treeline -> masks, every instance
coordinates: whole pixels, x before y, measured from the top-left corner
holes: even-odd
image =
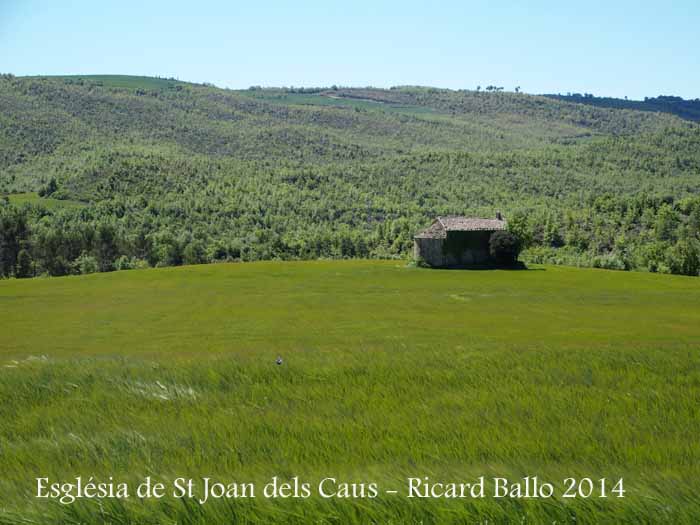
[[[174,227],[154,230],[146,218],[137,228],[115,215],[99,216],[89,209],[61,209],[51,212],[41,205],[15,206],[0,200],[0,277],[24,278],[43,275],[58,276],[152,267],[176,266],[186,264],[284,259],[353,258],[377,258],[406,257],[410,251],[411,227],[405,219],[376,225],[370,232],[342,224],[335,228],[313,227],[291,231],[259,224],[246,231],[233,233],[215,238],[203,228],[188,230]]]
[[[588,93],[573,93],[568,95],[554,94],[548,94],[543,96],[557,100],[572,102],[603,108],[624,109],[629,109],[638,111],[661,112],[675,115],[684,119],[698,122],[700,119],[700,98],[686,100],[681,97],[671,96],[645,97],[644,100],[632,100],[607,97],[597,97]]]
[[[552,210],[530,213],[519,210],[509,221],[511,229],[521,238],[527,248],[524,257],[528,262],[558,264],[621,270],[643,270],[654,272],[696,276],[700,274],[700,196],[674,201],[673,197],[652,197],[642,194],[634,197],[620,197],[605,195],[592,199],[589,206],[580,209]]]
[[[139,268],[215,262],[290,259],[396,257],[409,258],[411,254],[413,233],[431,218],[422,212],[411,218],[398,218],[364,224],[322,222],[316,225],[298,223],[299,218],[290,216],[286,222],[246,219],[250,222],[246,229],[218,232],[201,224],[185,227],[173,222],[171,226],[156,226],[149,216],[169,212],[152,204],[141,212],[125,214],[125,210],[101,208],[84,208],[48,210],[40,204],[16,207],[3,200],[0,204],[0,277],[57,276]],[[631,198],[608,195],[592,198],[584,208],[558,210],[540,206],[513,210],[508,217],[510,228],[522,241],[526,249],[522,257],[529,262],[577,265],[622,270],[635,270],[698,276],[700,268],[700,196],[676,201],[671,197],[653,197],[642,194]]]

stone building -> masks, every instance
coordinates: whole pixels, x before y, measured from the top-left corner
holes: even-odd
[[[455,267],[486,266],[494,263],[489,251],[489,241],[493,232],[506,229],[507,224],[498,212],[496,219],[471,218],[459,216],[438,217],[429,227],[417,234],[414,238],[414,257],[434,267]]]

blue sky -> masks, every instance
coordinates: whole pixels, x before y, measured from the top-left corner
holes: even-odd
[[[390,1],[371,0],[319,1],[192,1],[0,0],[0,72],[19,74],[124,74],[169,76],[196,82],[210,82],[223,87],[348,85],[385,87],[409,84],[468,89],[493,84],[511,90],[516,86],[529,93],[583,92],[636,99],[663,94],[700,98],[700,1],[678,0],[669,6],[664,2],[621,1],[555,2],[521,1]]]

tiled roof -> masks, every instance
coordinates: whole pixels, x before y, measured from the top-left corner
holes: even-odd
[[[484,230],[493,231],[506,229],[506,223],[504,220],[496,219],[470,218],[458,216],[450,216],[446,217],[438,217],[438,221],[442,224],[446,231],[475,231]]]
[[[448,216],[444,217],[439,217],[427,228],[416,235],[416,238],[445,238],[448,231],[490,231],[505,230],[507,226],[506,220],[496,219],[471,218],[460,216]]]
[[[446,238],[446,232],[444,228],[441,223],[436,219],[429,227],[416,234],[415,238]]]

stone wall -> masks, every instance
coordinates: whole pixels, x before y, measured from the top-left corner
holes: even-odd
[[[447,239],[421,238],[414,239],[414,258],[423,260],[430,265],[436,267],[454,267],[490,265],[494,262],[489,254],[489,241],[492,231],[474,231],[472,232],[448,232]]]
[[[430,265],[438,267],[447,265],[443,247],[444,239],[422,238],[414,239],[414,258],[417,260],[421,259]]]

